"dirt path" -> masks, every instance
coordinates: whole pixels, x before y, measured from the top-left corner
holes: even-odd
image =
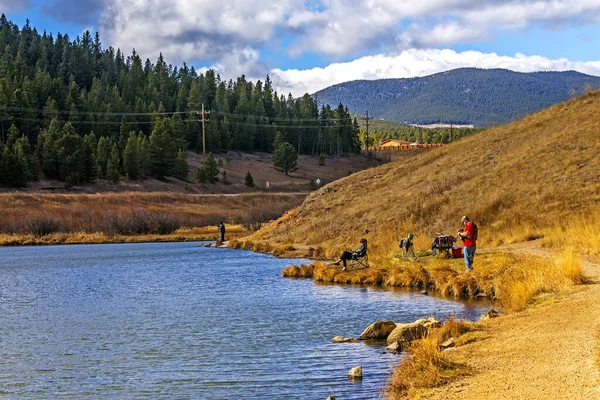
[[[573,292],[524,311],[485,322],[483,327],[489,339],[467,345],[449,352],[452,360],[468,364],[474,371],[473,375],[428,393],[424,397],[430,399],[600,399],[600,375],[596,362],[597,358],[600,323],[600,264],[585,263],[585,270],[592,283],[576,288]],[[506,250],[517,253],[543,254],[545,250],[526,246],[515,246]]]

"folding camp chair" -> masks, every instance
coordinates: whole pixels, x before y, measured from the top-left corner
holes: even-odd
[[[367,248],[365,248],[364,252],[363,252],[359,254],[353,254],[351,259],[349,260],[351,261],[350,268],[355,270],[358,265],[365,267],[363,268],[369,268],[368,253]]]

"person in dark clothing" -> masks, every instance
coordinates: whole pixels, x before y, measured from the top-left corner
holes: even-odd
[[[225,226],[223,222],[220,222],[218,226],[220,235],[220,241],[222,244],[225,240]]]
[[[343,271],[345,271],[347,266],[347,260],[351,260],[356,257],[356,258],[360,258],[364,257],[367,253],[367,240],[364,238],[360,239],[361,245],[359,248],[354,251],[346,251],[342,253],[339,260],[333,263],[333,265],[340,265],[340,263],[343,263]]]

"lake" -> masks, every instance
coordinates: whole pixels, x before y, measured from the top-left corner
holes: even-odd
[[[355,338],[369,325],[378,320],[409,322],[431,315],[441,319],[453,314],[460,318],[477,319],[485,310],[485,304],[460,302],[408,291],[361,287],[320,285],[308,280],[293,280],[280,277],[282,268],[299,260],[286,260],[252,252],[198,247],[198,243],[154,243],[0,248],[0,397],[42,399],[64,397],[83,399],[116,398],[133,399],[324,399],[331,394],[340,399],[377,399],[400,355],[384,354],[384,347],[357,343],[335,344],[330,341],[336,334]],[[364,376],[362,382],[351,382],[347,377],[348,370],[362,364]]]

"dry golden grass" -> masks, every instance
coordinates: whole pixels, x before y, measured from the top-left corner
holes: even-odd
[[[26,236],[31,235],[41,238],[50,234],[88,235],[82,241],[93,241],[92,236],[102,232],[105,236],[124,235],[165,234],[178,235],[176,229],[189,229],[188,237],[205,237],[210,233],[215,238],[217,222],[224,221],[235,224],[242,224],[251,227],[279,216],[302,201],[304,195],[292,194],[268,193],[243,194],[234,196],[222,195],[196,195],[164,192],[158,193],[127,192],[77,195],[67,194],[18,193],[8,193],[0,194],[0,234],[6,234],[10,236]],[[30,240],[5,237],[3,243],[36,242],[54,242],[50,238]],[[240,228],[235,228],[239,231],[228,230],[228,236],[239,236]],[[212,226],[209,231],[199,230],[194,228]]]
[[[83,232],[63,232],[53,233],[42,236],[27,234],[0,234],[0,246],[41,245],[84,244],[129,243],[158,242],[199,241],[210,241],[215,240],[218,236],[218,231],[216,227],[206,227],[187,229],[185,228],[177,230],[171,234],[114,235],[110,235],[100,232],[87,233]],[[228,236],[237,237],[243,236],[251,233],[244,226],[238,225],[226,225]]]
[[[539,295],[545,293],[558,293],[574,285],[582,283],[584,278],[581,258],[572,251],[566,251],[554,259],[540,257],[506,254],[482,255],[476,257],[475,268],[472,272],[464,273],[464,262],[459,259],[446,259],[434,257],[423,258],[419,262],[403,259],[394,259],[387,268],[372,267],[346,271],[318,262],[312,265],[292,266],[282,270],[283,277],[300,278],[311,278],[317,282],[343,284],[362,284],[425,289],[438,292],[446,296],[465,299],[474,298],[485,298],[499,302],[506,311],[517,311],[524,308]]]
[[[585,221],[594,214],[599,221],[600,182],[597,178],[600,167],[600,120],[597,116],[600,111],[600,92],[593,92],[504,126],[492,128],[444,147],[343,178],[309,195],[303,205],[287,213],[277,221],[267,225],[250,238],[254,241],[267,241],[273,245],[285,243],[301,243],[314,248],[321,247],[326,258],[333,259],[343,250],[357,248],[361,237],[369,239],[370,259],[377,265],[387,263],[398,254],[397,241],[411,232],[415,233],[415,250],[428,250],[435,233],[455,233],[461,216],[467,213],[480,227],[479,248],[526,241],[543,237],[549,240],[572,242],[577,252],[584,254],[600,254],[600,245],[596,240],[600,224]],[[586,227],[584,232],[578,229],[580,218]]]
[[[587,213],[579,215],[575,214],[568,219],[562,224],[548,230],[543,244],[547,247],[551,247],[556,249],[563,248],[571,248],[578,254],[585,255],[596,261],[600,260],[600,229],[600,208],[596,208]]]
[[[430,330],[426,338],[411,343],[407,350],[408,354],[395,369],[390,378],[385,393],[389,399],[402,399],[415,396],[419,390],[439,386],[468,373],[468,368],[464,365],[451,362],[446,355],[440,348],[440,344],[449,338],[459,338],[466,333],[474,329],[474,324],[450,319],[441,328]]]

